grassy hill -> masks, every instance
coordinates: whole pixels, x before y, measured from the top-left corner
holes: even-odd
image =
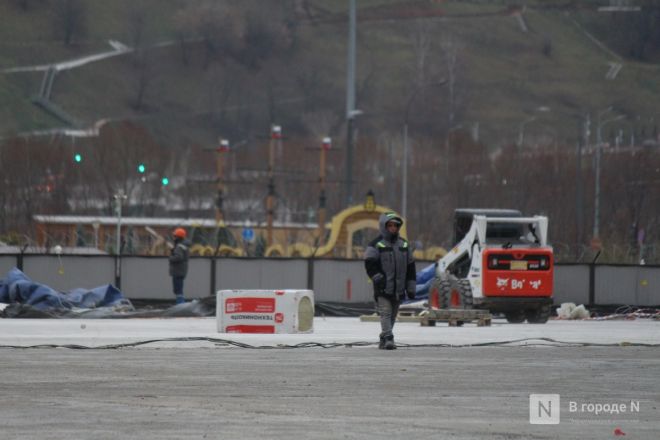
[[[375,136],[402,123],[416,74],[413,35],[424,33],[430,42],[424,75],[430,79],[447,79],[447,50],[442,48],[449,35],[456,55],[455,116],[451,122],[448,115],[448,87],[427,87],[414,98],[410,119],[421,121],[417,129],[429,136],[442,136],[450,126],[479,124],[482,141],[494,146],[515,141],[521,122],[540,107],[550,108],[524,129],[531,136],[549,134],[559,142],[573,144],[578,133],[579,115],[612,105],[635,120],[658,120],[659,66],[622,59],[623,67],[615,80],[605,80],[609,62],[618,61],[586,35],[581,23],[603,31],[597,24],[602,15],[590,9],[567,10],[547,7],[547,2],[530,2],[522,15],[527,33],[508,2],[407,1],[359,0],[358,86],[363,130]],[[56,23],[52,2],[33,0],[25,11],[12,1],[0,2],[0,68],[51,63],[109,50],[108,40],[114,39],[130,45],[135,34],[132,20],[144,10],[143,47],[147,48],[144,59],[128,54],[57,74],[51,100],[86,125],[103,118],[140,120],[164,138],[212,143],[220,131],[241,137],[266,130],[270,120],[277,120],[294,132],[305,133],[304,114],[312,112],[331,111],[335,135],[339,135],[344,107],[346,27],[346,0],[315,0],[308,2],[311,16],[295,15],[296,40],[287,52],[267,59],[257,70],[223,58],[206,64],[203,44],[192,41],[187,44],[188,64],[183,64],[175,19],[178,10],[199,2],[141,0],[104,2],[84,1],[85,32],[66,47],[61,41],[62,29]],[[42,73],[0,73],[0,135],[6,137],[21,132],[59,126],[59,122],[29,102],[39,91]],[[142,108],[137,109],[134,101],[147,77]],[[152,46],[166,41],[172,44],[159,47]]]
[[[51,100],[84,124],[104,118],[141,120],[168,137],[185,129],[189,138],[205,143],[215,139],[218,131],[254,131],[274,117],[295,130],[305,131],[301,119],[306,112],[328,108],[340,121],[344,103],[346,29],[345,0],[310,1],[313,18],[297,15],[295,47],[285,55],[271,58],[257,71],[223,61],[204,66],[201,44],[189,42],[190,62],[184,66],[174,18],[186,1],[143,1],[84,2],[86,32],[67,47],[60,40],[51,2],[32,1],[27,11],[8,1],[0,3],[0,66],[4,68],[49,63],[109,50],[108,40],[114,39],[130,45],[133,33],[130,20],[141,11],[146,11],[142,46],[149,48],[145,68],[136,68],[135,55],[124,55],[57,74]],[[609,62],[619,61],[592,41],[577,23],[598,21],[597,11],[535,8],[544,3],[534,2],[521,15],[528,32],[516,17],[518,10],[504,3],[359,0],[358,80],[365,127],[376,133],[401,122],[415,72],[412,37],[422,29],[430,40],[426,76],[447,79],[447,65],[441,42],[449,35],[456,48],[456,115],[451,125],[479,123],[482,139],[493,145],[515,141],[520,123],[539,107],[551,108],[525,129],[531,133],[553,132],[563,141],[577,137],[580,114],[613,105],[633,119],[659,119],[656,103],[659,96],[658,66],[623,60],[623,67],[615,80],[605,80]],[[59,125],[58,121],[29,103],[38,92],[42,73],[13,73],[0,75],[0,97],[3,101],[0,128],[2,136]],[[446,87],[421,90],[426,105],[413,104],[415,118],[421,112],[439,128],[428,133],[436,136],[448,127]],[[149,77],[142,109],[132,108],[142,75]],[[303,79],[311,82],[305,92],[300,84]],[[152,45],[165,42],[173,44],[156,48]]]

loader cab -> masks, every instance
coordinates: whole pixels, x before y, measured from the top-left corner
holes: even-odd
[[[454,213],[454,245],[458,244],[465,236],[469,232],[475,215],[482,215],[488,217],[522,217],[522,213],[518,210],[500,209],[456,209]],[[495,241],[517,241],[523,234],[523,225],[519,224],[512,224],[499,223],[495,224],[489,224],[487,229],[486,238]]]

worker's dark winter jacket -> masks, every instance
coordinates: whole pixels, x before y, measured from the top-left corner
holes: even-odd
[[[188,269],[189,249],[188,250],[189,243],[186,241],[175,241],[175,245],[169,258],[169,275],[175,277],[186,277]]]
[[[365,268],[374,285],[374,297],[383,296],[401,299],[407,292],[409,297],[414,297],[416,282],[416,271],[414,262],[413,251],[406,240],[402,238],[398,234],[392,235],[385,226],[388,221],[395,220],[403,224],[403,220],[392,213],[385,213],[380,216],[379,227],[381,234],[369,244],[365,252]]]

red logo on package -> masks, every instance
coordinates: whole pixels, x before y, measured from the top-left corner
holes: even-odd
[[[237,298],[228,298],[225,302],[225,313],[273,313],[275,310],[275,298],[261,298],[239,297]]]
[[[282,323],[284,319],[284,314],[282,313],[277,313],[274,315],[274,319],[275,323]]]
[[[271,325],[235,325],[233,326],[227,326],[225,330],[227,334],[228,333],[251,333],[274,334],[275,332],[275,327]]]

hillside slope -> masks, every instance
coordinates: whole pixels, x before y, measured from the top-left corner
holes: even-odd
[[[517,141],[522,121],[534,115],[537,119],[524,128],[530,136],[551,136],[556,142],[573,144],[579,132],[581,115],[613,105],[639,124],[660,118],[655,102],[660,98],[659,67],[616,58],[593,42],[579,26],[590,13],[592,21],[598,18],[596,11],[541,8],[536,1],[523,11],[503,3],[360,0],[359,4],[358,63],[358,96],[363,134],[377,136],[408,120],[419,135],[443,136],[450,127],[479,125],[480,138],[492,147]],[[139,44],[145,49],[140,55],[130,54],[57,73],[50,99],[83,125],[90,125],[100,119],[135,120],[149,127],[161,138],[176,142],[214,143],[219,133],[237,138],[252,137],[267,130],[269,122],[280,122],[292,133],[308,134],[312,130],[304,115],[330,112],[328,129],[340,136],[344,109],[346,26],[345,1],[321,0],[306,2],[306,13],[290,10],[287,19],[295,28],[294,40],[287,50],[270,56],[256,69],[224,56],[209,61],[204,43],[196,34],[184,45],[179,44],[176,19],[178,12],[207,2],[124,0],[109,2],[83,1],[86,31],[69,46],[63,45],[51,2],[33,1],[25,11],[15,2],[0,2],[0,69],[50,63],[110,50],[109,39],[129,45],[136,39],[136,18],[143,17]],[[63,124],[30,103],[39,92],[43,73],[0,73],[1,120],[0,138]],[[615,80],[605,79],[612,61],[624,64]],[[420,81],[430,83],[446,81],[444,85],[419,87]],[[535,115],[538,108],[551,109]]]

